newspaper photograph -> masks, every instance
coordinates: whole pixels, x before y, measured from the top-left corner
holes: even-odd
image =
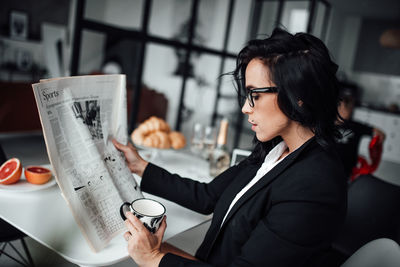
[[[125,202],[131,202],[135,199],[143,197],[139,187],[128,167],[123,156],[110,141],[114,138],[125,145],[128,141],[127,128],[126,81],[125,75],[88,75],[44,80],[32,85],[37,106],[43,130],[48,156],[61,192],[69,207],[78,225],[93,251],[97,252],[106,246],[111,239],[125,230],[124,223],[119,214],[119,207]]]

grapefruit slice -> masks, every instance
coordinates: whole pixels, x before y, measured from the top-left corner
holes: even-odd
[[[7,184],[12,184],[18,182],[21,176],[22,171],[22,167],[19,159],[15,158],[12,158],[7,161],[1,165],[0,170],[0,184],[9,185]]]
[[[25,171],[24,172],[26,180],[30,183],[35,184],[43,184],[48,182],[52,176],[52,174],[50,170],[46,168],[39,166],[27,166],[29,167],[25,167]]]

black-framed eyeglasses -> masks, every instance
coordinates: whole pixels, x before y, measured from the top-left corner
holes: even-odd
[[[250,90],[246,90],[246,97],[249,102],[250,107],[254,107],[254,94],[261,93],[275,93],[278,91],[278,87],[264,87],[262,88],[255,88]]]

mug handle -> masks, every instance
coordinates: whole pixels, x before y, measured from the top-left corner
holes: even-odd
[[[121,205],[120,209],[120,213],[121,217],[124,221],[127,219],[125,215],[124,207],[127,206],[131,205],[130,204],[129,202],[125,202]]]

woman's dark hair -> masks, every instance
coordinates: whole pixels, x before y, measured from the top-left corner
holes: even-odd
[[[275,83],[278,88],[278,104],[283,113],[290,119],[297,122],[313,131],[317,142],[325,148],[334,142],[334,138],[339,135],[335,125],[335,121],[338,115],[339,85],[336,75],[338,67],[331,59],[327,48],[321,40],[307,33],[298,33],[293,35],[277,27],[269,38],[252,40],[240,52],[237,58],[236,67],[233,73],[237,88],[239,100],[244,98],[246,93],[245,82],[245,73],[248,63],[253,59],[261,59],[270,71],[270,80]],[[280,141],[280,137],[263,143],[256,140],[256,147],[249,159],[257,160],[264,157],[275,144]]]
[[[342,101],[347,105],[351,104],[355,105],[359,105],[360,101],[360,90],[357,84],[356,84],[349,82],[345,82],[341,81],[340,83],[339,81],[339,100]]]

